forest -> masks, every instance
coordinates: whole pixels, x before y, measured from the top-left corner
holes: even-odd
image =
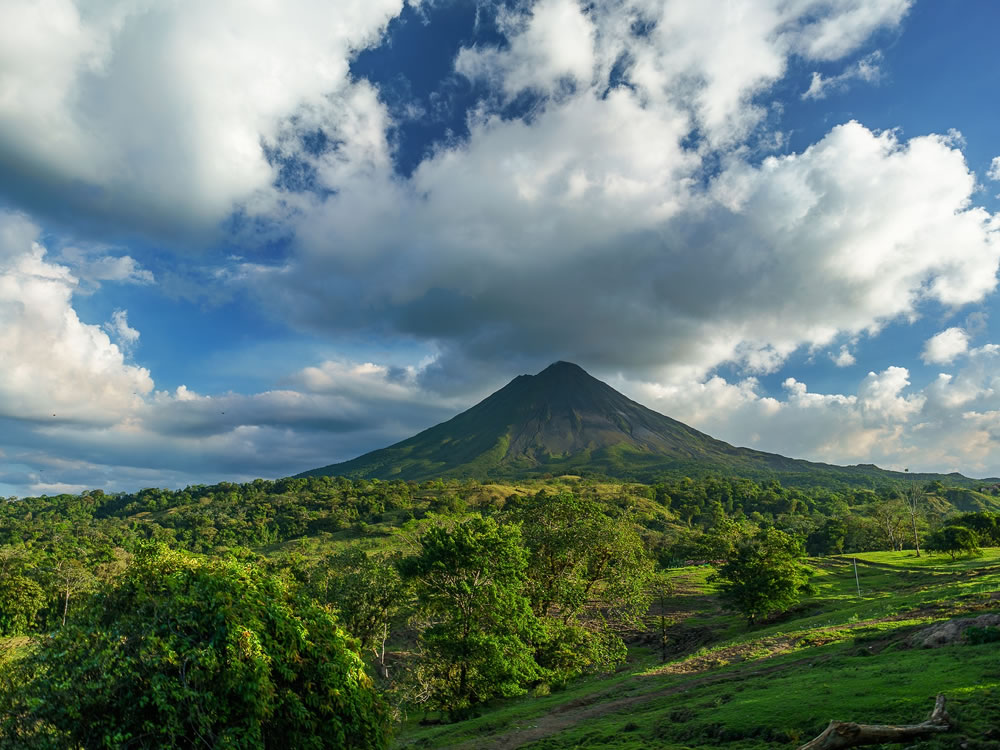
[[[590,676],[616,674],[639,643],[668,656],[665,602],[677,594],[676,571],[704,568],[720,603],[750,631],[778,620],[813,590],[816,558],[883,551],[972,559],[985,547],[1000,546],[997,487],[948,487],[938,481],[865,489],[846,487],[791,487],[746,479],[669,477],[648,485],[598,477],[565,476],[506,484],[461,480],[411,482],[312,477],[112,494],[100,492],[0,500],[0,730],[4,747],[257,747],[291,736],[295,747],[387,747],[408,723],[456,724],[471,719],[499,700],[564,691]]]

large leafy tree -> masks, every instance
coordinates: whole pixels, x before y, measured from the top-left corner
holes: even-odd
[[[371,653],[378,664],[383,677],[388,677],[388,667],[386,661],[386,645],[391,627],[401,619],[408,602],[408,594],[394,561],[383,554],[370,554],[358,547],[324,558],[309,589],[318,599],[335,607],[338,619],[346,630],[360,641],[363,650]]]
[[[545,627],[545,637],[538,645],[538,658],[541,664],[563,676],[569,676],[589,668],[608,668],[625,657],[625,647],[619,632],[632,627],[640,627],[650,603],[648,583],[653,567],[628,515],[611,516],[596,502],[567,493],[549,495],[543,491],[523,502],[511,513],[511,517],[522,525],[524,541],[528,551],[528,591],[533,611]]]
[[[0,546],[0,637],[24,634],[36,628],[38,624],[39,614],[45,606],[47,599],[44,589],[31,575],[33,566],[28,551],[10,546]]]
[[[718,586],[721,598],[730,608],[743,614],[750,625],[771,613],[785,609],[795,603],[809,588],[810,569],[800,562],[803,553],[801,543],[781,530],[766,528],[751,534],[741,534],[734,539],[729,555],[713,577]]]
[[[965,526],[955,525],[948,525],[934,532],[926,541],[926,548],[933,552],[944,552],[949,554],[953,561],[959,553],[973,557],[981,555],[978,536],[975,531]]]
[[[266,575],[258,567],[233,560],[202,562],[158,548],[147,548],[140,553],[119,582],[94,596],[66,626],[38,643],[32,655],[21,662],[22,685],[1,698],[4,746],[114,748],[192,747],[241,748],[275,747],[376,749],[387,746],[386,713],[351,639],[326,609],[295,597],[282,580]]]
[[[19,573],[11,573],[0,575],[0,636],[12,636],[26,633],[35,628],[38,614],[46,604],[46,596],[42,587],[32,579]]]
[[[420,539],[420,553],[401,562],[401,571],[413,584],[418,603],[427,621],[420,638],[420,652],[414,671],[415,699],[434,709],[458,713],[491,697],[524,694],[526,684],[540,677],[542,673],[533,658],[530,643],[538,638],[538,623],[522,590],[528,559],[521,542],[520,528],[514,524],[501,526],[492,519],[474,517],[452,527],[431,527]]]

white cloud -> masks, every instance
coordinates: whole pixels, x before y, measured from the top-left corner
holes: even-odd
[[[498,82],[507,97],[512,97],[524,89],[534,89],[549,93],[556,92],[564,81],[587,85],[594,73],[594,26],[576,0],[540,0],[534,7],[519,14],[506,14],[501,17],[511,39],[510,47],[502,51],[496,48],[462,48],[455,62],[455,70],[472,79],[479,78]]]
[[[830,358],[837,367],[848,367],[854,365],[856,362],[856,358],[846,345],[842,345],[838,354],[830,354]]]
[[[950,364],[958,357],[966,353],[969,348],[969,335],[964,329],[957,327],[951,327],[933,336],[926,341],[920,358],[927,364]]]
[[[593,80],[598,91],[609,85],[613,69],[620,72],[645,103],[660,109],[668,108],[684,112],[713,144],[728,143],[746,135],[763,117],[764,109],[751,103],[754,95],[766,89],[784,74],[788,57],[795,54],[812,61],[836,60],[851,52],[876,29],[896,26],[909,8],[911,0],[876,0],[831,4],[823,0],[800,0],[790,3],[773,0],[734,4],[719,0],[697,3],[670,3],[653,0],[600,1],[587,4],[586,14],[576,0],[544,0],[508,19],[506,31],[510,44],[506,49],[462,49],[455,68],[467,76],[497,81],[508,99],[526,88],[544,92],[558,91],[560,83],[568,78],[579,85]],[[872,60],[865,64],[864,74],[873,75]]]
[[[104,281],[142,285],[155,284],[154,274],[129,255],[111,255],[103,248],[87,250],[76,247],[62,248],[59,254],[61,261],[72,268],[74,276],[97,287]]]
[[[49,262],[44,248],[36,241],[37,229],[20,214],[0,214],[0,360],[5,364],[0,370],[0,417],[47,421],[73,420],[103,424],[113,423],[133,409],[152,388],[152,381],[146,369],[125,363],[122,349],[111,341],[101,327],[82,323],[72,305],[72,297],[79,283],[66,267]],[[124,324],[125,343],[132,344],[139,333],[128,327],[123,313],[120,322]]]
[[[1000,181],[1000,156],[993,159],[987,173],[988,179],[995,181]]]
[[[306,128],[319,117],[344,118],[341,107],[353,100],[347,65],[354,52],[376,42],[388,21],[402,10],[403,0],[343,0],[335,4],[312,0],[291,0],[282,3],[184,0],[173,3],[141,3],[119,0],[96,4],[72,0],[11,0],[0,5],[0,166],[0,189],[43,210],[73,214],[81,221],[109,221],[114,228],[126,227],[169,235],[193,231],[208,232],[236,206],[271,205],[269,186],[276,173],[266,160],[260,141],[275,141],[292,126],[292,116]]]
[[[642,403],[735,445],[745,445],[789,456],[836,464],[870,463],[897,470],[949,472],[957,470],[969,476],[1000,476],[1000,376],[996,375],[1000,358],[1000,346],[990,345],[969,351],[969,363],[954,376],[943,375],[921,390],[912,389],[907,369],[893,366],[879,373],[871,372],[859,383],[855,393],[812,393],[804,383],[790,377],[784,382],[785,398],[763,397],[755,380],[731,383],[719,377],[673,386],[620,381],[616,384]]]
[[[52,492],[54,486],[92,487],[113,490],[151,486],[181,486],[192,483],[283,476],[354,457],[369,450],[383,447],[452,416],[469,403],[437,396],[422,389],[415,378],[418,370],[344,361],[326,361],[291,374],[286,380],[293,387],[248,394],[228,393],[205,395],[181,385],[172,392],[158,391],[134,403],[114,421],[5,420],[0,415],[0,438],[5,466],[24,466],[25,470],[0,472],[0,486],[11,486],[17,494]]]
[[[621,363],[671,378],[734,361],[754,373],[774,372],[799,346],[826,347],[843,333],[877,332],[888,320],[916,316],[927,299],[955,307],[982,299],[996,287],[998,221],[970,203],[976,183],[953,136],[925,136],[901,142],[893,132],[876,133],[855,122],[839,126],[804,152],[751,163],[740,141],[762,122],[765,91],[783,75],[790,56],[828,62],[853,52],[875,29],[897,26],[910,2],[781,2],[686,4],[632,0],[622,3],[549,0],[519,6],[506,20],[508,47],[465,49],[457,56],[456,69],[491,82],[503,102],[528,88],[540,96],[529,117],[513,119],[488,97],[469,116],[469,139],[438,145],[407,181],[397,178],[376,144],[356,158],[319,164],[319,179],[331,196],[304,204],[291,219],[298,242],[291,257],[274,267],[242,262],[228,277],[257,290],[263,304],[311,331],[353,331],[371,324],[431,343],[443,353],[431,372],[474,370],[470,363],[517,353],[531,364],[545,364],[557,340],[564,356],[597,365]],[[382,122],[374,106],[369,124]]]
[[[116,338],[120,347],[124,352],[131,352],[137,343],[140,337],[140,332],[129,326],[127,319],[127,311],[122,309],[114,310],[110,321],[104,324],[105,330],[111,335]]]
[[[879,51],[875,51],[859,61],[840,74],[830,77],[825,77],[817,72],[813,72],[809,88],[802,95],[802,99],[812,99],[817,100],[826,98],[831,92],[841,92],[846,91],[850,83],[856,79],[868,83],[877,83],[881,78],[882,74],[880,66],[883,54]]]
[[[701,375],[723,362],[736,362],[752,372],[772,372],[799,346],[827,347],[841,335],[876,334],[889,321],[916,317],[927,300],[955,307],[980,301],[995,289],[1000,246],[997,218],[969,204],[977,183],[951,137],[929,135],[901,142],[893,132],[876,133],[855,122],[840,125],[802,153],[767,158],[755,166],[733,157],[703,191],[690,182],[699,162],[679,145],[686,128],[683,120],[670,120],[628,90],[615,89],[603,100],[585,92],[544,109],[528,123],[489,116],[473,123],[468,145],[440,151],[420,165],[408,184],[376,175],[341,185],[338,194],[304,215],[297,230],[303,251],[280,267],[240,266],[240,282],[258,290],[260,300],[306,327],[327,331],[355,331],[371,323],[436,344],[443,353],[436,366],[460,372],[473,360],[494,361],[516,351],[533,365],[545,365],[558,341],[558,356],[599,366],[629,366],[657,377]]]

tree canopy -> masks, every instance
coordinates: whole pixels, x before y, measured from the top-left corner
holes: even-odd
[[[713,577],[718,584],[721,598],[733,609],[743,614],[751,626],[761,618],[794,604],[807,589],[810,570],[799,561],[803,554],[800,542],[778,529],[766,528],[751,534],[742,534],[735,539],[730,554]]]
[[[39,642],[31,655],[20,663],[21,681],[3,701],[8,711],[1,724],[5,747],[189,747],[248,748],[269,747],[377,749],[387,747],[387,712],[356,650],[356,643],[338,626],[332,614],[313,602],[295,596],[281,579],[263,573],[258,566],[230,559],[202,561],[155,546],[146,546],[118,582],[98,592],[75,620]]]

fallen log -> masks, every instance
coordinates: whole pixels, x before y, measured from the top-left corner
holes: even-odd
[[[945,695],[938,695],[932,713],[926,721],[913,725],[875,725],[838,721],[831,721],[827,728],[813,740],[801,746],[798,750],[836,750],[865,745],[902,742],[922,738],[935,733],[946,732],[951,729],[950,718],[945,709]]]

